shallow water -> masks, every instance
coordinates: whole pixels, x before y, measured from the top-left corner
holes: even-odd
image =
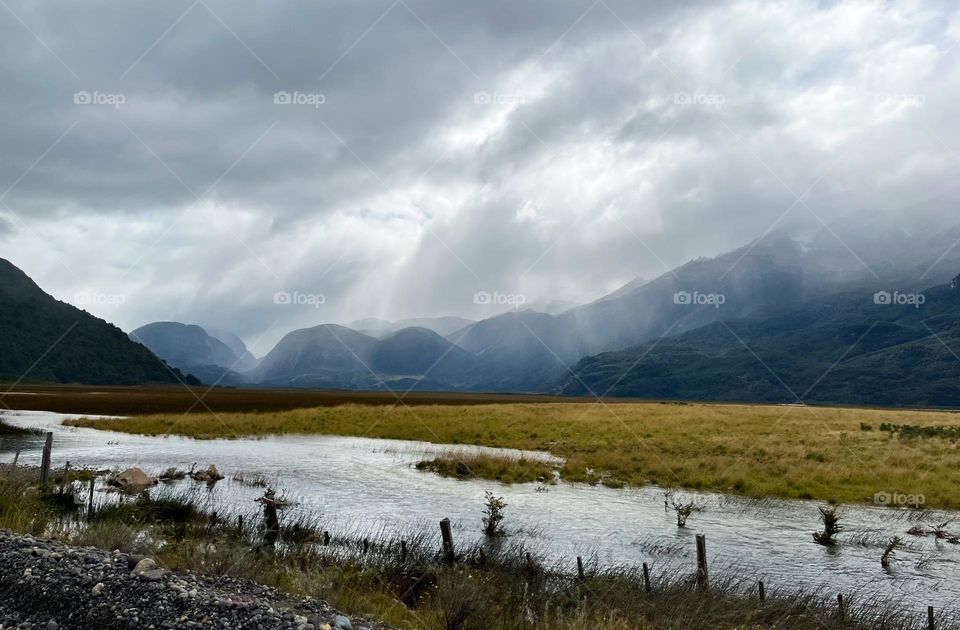
[[[922,512],[860,506],[844,506],[842,544],[831,550],[813,543],[811,535],[819,526],[817,502],[794,500],[751,500],[722,494],[681,492],[677,495],[697,499],[707,509],[690,517],[687,529],[677,529],[674,515],[664,510],[664,490],[654,487],[618,490],[562,482],[539,492],[535,484],[507,486],[487,481],[458,481],[415,470],[416,461],[450,451],[477,450],[521,455],[521,451],[438,445],[419,442],[326,436],[279,436],[256,440],[195,440],[177,437],[148,437],[61,426],[64,415],[39,412],[5,412],[4,419],[11,424],[54,431],[53,464],[100,468],[140,467],[154,475],[171,466],[187,469],[194,463],[215,464],[228,477],[211,489],[190,480],[179,482],[216,506],[252,511],[262,490],[231,480],[232,474],[263,475],[302,510],[321,514],[323,528],[336,532],[407,535],[416,530],[439,536],[438,520],[449,517],[459,543],[479,539],[484,491],[492,491],[506,499],[506,526],[517,540],[548,559],[568,564],[573,571],[577,555],[611,565],[650,564],[652,573],[694,572],[694,534],[705,533],[711,573],[734,572],[748,582],[763,579],[769,589],[819,591],[832,598],[841,591],[848,601],[871,601],[910,610],[920,619],[929,604],[935,606],[943,628],[960,620],[960,545],[905,534],[915,523],[928,526],[958,517],[960,513],[943,511]],[[5,438],[0,446],[0,462],[11,462],[16,449],[22,447],[21,464],[39,465],[42,437]],[[881,567],[880,558],[885,542],[897,534],[907,546],[897,551],[889,571]]]

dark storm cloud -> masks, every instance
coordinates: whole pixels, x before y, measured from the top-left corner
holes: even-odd
[[[957,62],[960,21],[947,4],[855,0],[843,2],[464,2],[408,1],[293,3],[163,2],[9,2],[0,12],[0,196],[4,253],[61,298],[92,290],[125,295],[123,306],[95,312],[128,328],[156,319],[197,321],[235,330],[251,341],[266,333],[267,344],[292,327],[365,316],[480,315],[470,297],[480,289],[521,292],[529,296],[589,300],[637,276],[651,277],[694,256],[714,254],[745,243],[770,228],[799,197],[829,220],[852,208],[907,206],[956,174],[959,139],[950,119],[958,91]],[[324,295],[318,308],[282,308],[271,299],[278,290]]]

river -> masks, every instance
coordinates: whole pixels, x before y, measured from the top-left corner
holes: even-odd
[[[484,492],[492,491],[507,501],[505,525],[514,538],[542,556],[575,569],[576,555],[610,566],[649,563],[654,574],[694,570],[695,534],[705,534],[711,573],[733,572],[747,581],[764,580],[768,589],[816,591],[834,598],[839,591],[853,604],[871,601],[909,610],[919,618],[933,604],[943,627],[960,619],[960,547],[929,535],[921,537],[905,534],[912,525],[941,523],[960,516],[956,512],[898,509],[858,505],[842,507],[844,530],[835,549],[814,544],[811,533],[819,527],[818,502],[799,500],[755,500],[716,493],[678,492],[704,505],[704,511],[691,516],[686,529],[677,528],[674,513],[665,511],[663,488],[615,489],[563,482],[537,489],[537,484],[507,485],[482,480],[458,481],[415,470],[416,461],[461,448],[408,441],[329,436],[277,436],[261,439],[199,440],[177,437],[149,437],[61,426],[67,416],[46,412],[7,412],[2,415],[9,424],[54,432],[53,465],[122,469],[137,465],[153,475],[171,466],[187,469],[194,463],[215,464],[228,477],[211,489],[189,479],[180,483],[212,505],[252,512],[262,489],[232,480],[234,472],[263,476],[305,511],[321,515],[323,529],[373,535],[408,535],[415,530],[439,537],[438,520],[450,517],[458,543],[479,539]],[[42,437],[6,438],[0,446],[0,462],[10,463],[17,448],[22,448],[21,464],[39,465]],[[905,541],[888,570],[879,562],[885,543],[895,534]],[[548,457],[542,453],[528,453],[528,457]]]

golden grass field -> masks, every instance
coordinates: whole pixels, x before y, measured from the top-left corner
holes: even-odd
[[[153,435],[174,433],[201,439],[255,437],[276,434],[331,434],[542,450],[567,459],[561,471],[563,479],[616,486],[648,484],[732,492],[752,497],[808,498],[849,503],[871,502],[877,492],[924,495],[926,507],[960,508],[960,457],[955,440],[947,436],[907,437],[878,429],[881,423],[933,426],[960,425],[960,415],[946,412],[784,406],[666,403],[619,403],[615,404],[569,403],[392,406],[346,405],[264,413],[239,413],[143,416],[121,419],[68,421],[71,425]]]

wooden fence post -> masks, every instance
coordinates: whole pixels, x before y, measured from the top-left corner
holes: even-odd
[[[929,605],[927,610],[928,622],[928,630],[935,630],[934,607]]]
[[[238,515],[237,522],[238,531],[238,535],[242,536],[243,534],[243,515],[241,514],[242,515]]]
[[[645,561],[642,565],[643,572],[644,586],[647,593],[651,592],[651,585],[648,565]]]
[[[577,556],[576,561],[577,562],[578,576],[580,580],[585,580],[585,572],[582,557]]]
[[[759,598],[761,601],[765,600],[765,587],[764,583],[761,579],[758,584]]]
[[[697,583],[700,588],[709,589],[709,582],[706,550],[705,535],[699,533],[696,537],[697,567]]]
[[[94,491],[95,483],[95,478],[91,478],[89,484],[88,496],[87,515],[88,519],[92,516],[93,512]]]
[[[329,546],[331,538],[329,531],[325,530],[323,534],[323,542],[324,546]]]
[[[18,465],[18,461],[21,453],[21,448],[17,448],[13,462],[13,467],[15,467]]]
[[[41,485],[43,490],[46,491],[48,487],[50,462],[51,458],[53,432],[46,432],[46,438],[42,453],[41,472]]]
[[[440,521],[440,526],[443,544],[444,562],[451,563],[455,562],[455,551],[451,528],[450,522],[449,518],[445,518]]]
[[[845,614],[844,603],[844,599],[842,593],[838,593],[837,597],[838,605],[838,613],[842,618]]]
[[[66,485],[68,482],[68,478],[70,467],[70,462],[68,459],[65,464],[64,472],[62,482],[59,488],[59,492],[61,495],[64,493]]]
[[[406,562],[407,556],[407,544],[405,540],[401,540],[400,547],[401,562]]]

